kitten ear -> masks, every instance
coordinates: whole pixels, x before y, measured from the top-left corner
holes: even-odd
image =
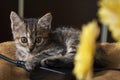
[[[46,14],[38,20],[38,24],[41,28],[42,27],[46,29],[50,29],[51,27],[52,16],[51,13],[48,13]]]
[[[21,22],[22,23],[24,22],[22,20],[13,10],[10,15],[11,25],[12,29],[14,26],[19,26]]]

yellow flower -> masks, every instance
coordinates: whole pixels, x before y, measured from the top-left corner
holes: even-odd
[[[77,53],[74,60],[75,60],[75,64],[74,71],[73,71],[75,75],[78,80],[91,80],[92,78],[92,73],[93,61],[94,53],[96,46],[95,47],[96,43],[96,39],[99,33],[99,29],[97,23],[94,21],[86,25],[83,25],[82,30],[82,32],[80,36],[80,44],[78,46]]]
[[[112,33],[113,38],[117,39],[115,40],[120,40],[120,0],[100,0],[99,4],[100,8],[98,12],[98,15],[101,22],[109,27],[109,29]]]

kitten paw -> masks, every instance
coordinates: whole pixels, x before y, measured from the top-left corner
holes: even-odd
[[[42,61],[41,59],[41,66],[46,67],[48,67],[48,63],[47,59],[43,59]]]
[[[26,61],[25,66],[26,70],[31,71],[35,68],[35,63],[31,61]]]
[[[59,63],[60,65],[60,60],[58,59],[46,58],[47,59],[43,59],[41,62],[41,66],[48,67],[59,67],[60,66]]]

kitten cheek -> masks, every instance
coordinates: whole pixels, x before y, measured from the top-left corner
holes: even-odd
[[[30,52],[29,48],[27,48],[26,51],[29,52]]]
[[[27,47],[27,44],[25,43],[21,43],[21,46],[26,47]]]

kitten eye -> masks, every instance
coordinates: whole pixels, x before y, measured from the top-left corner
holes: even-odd
[[[23,43],[27,43],[28,41],[26,37],[21,37],[21,42]]]
[[[41,38],[39,37],[37,37],[36,40],[37,43],[40,43],[41,42]]]

